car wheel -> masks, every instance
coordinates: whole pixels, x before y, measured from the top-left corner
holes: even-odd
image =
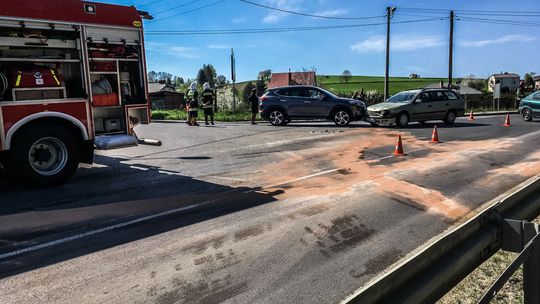
[[[396,126],[402,128],[400,127],[405,127],[408,125],[409,121],[409,117],[407,113],[403,112],[401,113],[399,113],[396,118]]]
[[[453,125],[456,119],[456,113],[453,111],[449,111],[445,116],[444,122],[448,125]]]
[[[374,122],[370,122],[371,126],[376,127],[380,126],[378,124]]]
[[[59,184],[64,182],[74,174],[78,167],[80,153],[75,136],[67,129],[55,124],[49,124],[25,130],[14,139],[13,145],[9,155],[9,159],[7,168],[9,173],[22,181],[30,184],[30,186],[50,186]]]
[[[349,112],[347,110],[341,109],[339,109],[335,111],[333,116],[334,122],[337,126],[345,126],[349,124],[351,120],[351,116]]]
[[[280,110],[276,109],[270,112],[269,119],[270,123],[275,126],[283,125],[286,120],[285,114]]]
[[[522,116],[524,121],[531,121],[533,119],[531,110],[529,109],[526,109],[522,110]]]

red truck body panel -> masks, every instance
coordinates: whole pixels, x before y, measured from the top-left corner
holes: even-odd
[[[0,0],[0,15],[2,16],[23,19],[37,19],[79,24],[92,24],[108,26],[133,27],[138,28],[142,27],[141,17],[135,7],[123,6],[76,0]],[[87,4],[95,6],[95,13],[86,13],[84,5]]]

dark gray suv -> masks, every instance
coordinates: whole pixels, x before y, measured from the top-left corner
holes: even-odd
[[[362,101],[351,99],[341,98],[321,88],[310,86],[289,86],[270,89],[260,98],[260,104],[259,111],[262,118],[269,121],[273,125],[284,125],[294,119],[325,119],[332,120],[337,126],[344,126],[355,120],[362,120],[366,114],[366,106]]]

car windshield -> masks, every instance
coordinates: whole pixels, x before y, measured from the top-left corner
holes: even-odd
[[[402,92],[392,96],[386,102],[394,103],[398,103],[410,101],[414,99],[414,97],[419,93],[416,91],[408,91],[406,92]]]

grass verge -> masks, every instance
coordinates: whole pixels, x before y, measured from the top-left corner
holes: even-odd
[[[235,121],[251,121],[251,113],[248,111],[238,111],[234,113],[229,111],[221,111],[214,114],[214,121],[224,121],[228,122]],[[152,119],[159,120],[186,120],[188,115],[185,111],[181,110],[152,110]],[[198,111],[198,121],[204,121],[204,115],[203,111]],[[258,115],[256,120],[262,120]]]
[[[440,304],[472,304],[477,302],[503,272],[519,254],[507,252],[501,250],[486,261],[479,267],[457,285],[453,289],[437,302]],[[515,304],[522,303],[523,295],[523,266],[521,266],[504,285],[491,302],[493,304]],[[540,223],[540,217],[534,220],[535,223]]]

